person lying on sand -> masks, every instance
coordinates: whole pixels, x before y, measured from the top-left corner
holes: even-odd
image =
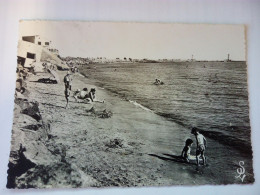
[[[196,139],[197,145],[196,156],[197,166],[199,166],[199,157],[201,156],[203,161],[203,165],[206,165],[205,156],[205,151],[207,143],[206,139],[203,135],[199,133],[198,129],[195,127],[193,127],[191,131],[191,134],[194,134]]]
[[[84,99],[84,98],[88,92],[88,89],[87,88],[83,88],[83,90],[78,89],[74,92],[73,96],[76,100],[77,102],[78,98],[81,99],[79,98],[83,99]]]
[[[185,161],[188,162],[191,160],[195,160],[196,158],[195,156],[191,155],[190,156],[191,147],[193,143],[194,142],[190,139],[187,139],[185,143],[185,145],[182,151],[181,155],[182,159],[183,157]]]
[[[104,103],[104,100],[102,101],[95,99],[95,97],[96,89],[94,88],[90,88],[92,89],[88,92],[87,88],[84,88],[82,91],[78,89],[74,94],[74,96],[73,96],[77,102],[79,102],[78,99],[84,100],[88,103],[95,102]]]

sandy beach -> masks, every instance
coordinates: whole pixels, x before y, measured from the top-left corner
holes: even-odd
[[[51,84],[36,82],[39,78],[46,77],[47,72],[29,76],[26,82],[29,92],[15,100],[14,124],[12,135],[12,144],[9,167],[9,177],[8,184],[9,188],[57,188],[62,187],[74,188],[119,186],[123,187],[132,186],[156,186],[214,184],[242,183],[240,179],[236,177],[240,159],[245,162],[246,175],[244,183],[253,183],[251,158],[245,157],[241,159],[242,154],[229,146],[225,146],[208,138],[208,146],[206,154],[208,165],[196,171],[196,165],[184,163],[177,157],[181,152],[185,139],[192,136],[187,134],[181,126],[153,113],[143,109],[95,85],[88,79],[78,73],[73,74],[72,91],[85,86],[89,89],[96,88],[96,97],[100,100],[105,100],[104,104],[95,102],[91,104],[79,103],[75,101],[71,93],[69,108],[65,109],[64,85],[62,81],[66,71],[57,71],[61,81],[57,84]],[[153,138],[156,137],[156,131],[162,131],[168,128],[176,129],[173,133],[175,148],[161,148]],[[38,105],[38,119],[23,111],[24,105],[30,103]],[[104,111],[113,113],[110,118],[101,118]],[[214,153],[221,153],[221,162],[216,161]],[[21,171],[15,173],[16,168]],[[232,158],[228,157],[232,152]]]

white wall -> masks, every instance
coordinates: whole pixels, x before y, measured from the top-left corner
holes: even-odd
[[[35,54],[35,58],[36,62],[39,62],[41,59],[42,51],[42,47],[30,42],[24,41],[19,41],[18,46],[18,50],[17,55],[21,57],[26,58],[25,65],[25,67],[30,67],[30,65],[33,61],[33,59],[29,59],[27,58],[27,54],[28,52],[31,53]]]
[[[48,39],[44,37],[38,36],[36,36],[35,40],[35,44],[39,45],[38,44],[38,42],[41,42],[41,46],[49,48],[51,45],[51,41]],[[50,45],[45,45],[45,42],[48,42],[49,44]]]

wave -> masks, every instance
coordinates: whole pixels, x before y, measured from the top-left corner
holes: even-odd
[[[252,158],[252,147],[250,143],[250,142],[242,140],[230,135],[227,135],[221,132],[213,131],[208,131],[200,130],[200,131],[204,136],[212,139],[217,141],[222,144],[225,145],[232,147],[238,150],[244,154],[244,155],[249,157]]]
[[[193,126],[189,123],[191,122],[189,121],[180,115],[172,113],[165,113],[161,112],[157,112],[155,113],[163,117],[176,123],[186,128],[190,128]]]
[[[79,71],[79,75],[83,77],[88,78],[88,76],[83,72]]]
[[[153,111],[146,107],[140,104],[135,101],[129,100],[129,102],[133,104],[138,107],[139,107],[144,110],[146,111],[153,112]]]

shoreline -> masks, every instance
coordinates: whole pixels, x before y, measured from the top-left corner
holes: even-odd
[[[237,139],[231,136],[219,131],[209,131],[206,129],[200,129],[199,127],[200,132],[208,138],[215,140],[217,142],[221,143],[221,144],[229,146],[236,150],[240,153],[243,153],[243,156],[248,156],[249,158],[253,158],[252,148],[251,143],[251,141],[248,143],[245,142],[245,140]],[[191,128],[191,126],[186,124],[187,122],[182,119],[174,117],[174,119],[171,115],[171,113],[161,113],[151,109],[148,105],[148,107],[144,105],[139,102],[137,102],[133,99],[130,99],[121,94],[116,91],[110,89],[104,88],[104,84],[100,81],[96,79],[91,78],[92,80],[85,74],[84,70],[88,71],[88,70],[92,71],[96,69],[92,67],[87,68],[81,67],[80,68],[81,72],[79,73],[87,79],[94,85],[106,90],[106,91],[110,93],[108,94],[114,96],[118,96],[125,100],[130,102],[133,104],[138,104],[142,109],[151,111],[152,112],[172,122],[182,126],[187,129]],[[193,62],[187,62],[191,64],[193,63],[197,63],[200,61],[195,61]],[[173,62],[158,62],[161,63],[168,64]],[[227,63],[232,63],[232,62],[236,63],[240,61],[231,61]],[[208,61],[210,62],[214,62],[219,63],[222,61]],[[248,127],[250,128],[246,130],[250,132],[251,135],[251,127]],[[230,126],[226,126],[227,129],[231,128]],[[121,64],[119,63],[113,63],[115,64]],[[249,154],[248,151],[252,151]],[[111,63],[112,66],[114,64],[112,63]],[[183,63],[185,62],[181,62],[179,63]],[[105,64],[101,64],[99,65],[103,65]]]
[[[204,184],[222,184],[241,183],[240,180],[235,179],[238,159],[229,159],[228,153],[232,151],[234,156],[242,156],[237,152],[210,139],[206,155],[210,166],[202,167],[198,173],[195,165],[181,163],[164,155],[164,154],[179,155],[182,149],[186,134],[181,126],[165,119],[157,114],[148,112],[117,96],[114,96],[104,89],[93,84],[91,80],[78,74],[73,75],[72,91],[85,86],[89,88],[96,87],[98,99],[106,99],[104,104],[98,103],[90,104],[76,103],[71,96],[68,109],[64,109],[66,104],[64,94],[64,86],[62,82],[58,84],[50,84],[31,82],[41,78],[42,74],[36,76],[32,74],[27,83],[30,94],[27,99],[31,102],[39,102],[39,110],[43,123],[37,131],[20,130],[25,119],[35,125],[35,121],[31,121],[24,116],[22,120],[18,114],[13,129],[12,141],[16,143],[12,148],[12,152],[19,151],[19,138],[27,150],[23,152],[26,159],[36,165],[15,178],[16,188],[28,188],[33,187],[37,188],[82,187],[137,186],[159,186]],[[169,128],[174,129],[172,133],[175,138],[172,143],[177,147],[166,146],[154,139],[157,135],[158,130],[163,130]],[[220,164],[221,170],[215,165],[219,164],[214,154],[218,149],[222,152],[224,164]],[[99,118],[98,114],[104,110],[111,111],[113,115],[109,118]],[[249,175],[244,183],[253,183],[253,176]],[[246,159],[246,168],[250,174],[250,159]],[[57,71],[61,79],[66,73]],[[89,111],[94,107],[94,112]],[[48,179],[43,180],[44,176]]]
[[[215,153],[220,149],[217,148],[221,148],[220,150],[223,154],[220,155],[223,160],[221,163],[224,167],[219,166],[223,169],[223,168],[227,170],[221,170],[219,174],[227,173],[225,174],[229,174],[228,178],[225,178],[225,183],[230,181],[234,179],[236,174],[235,171],[240,158],[242,158],[247,164],[248,175],[250,175],[250,178],[248,178],[249,183],[254,181],[253,171],[252,168],[252,153],[251,155],[246,153],[241,153],[241,151],[234,146],[230,146],[233,144],[224,144],[218,140],[207,137],[211,146],[211,152],[207,149],[206,153],[211,153],[209,154],[210,161],[214,159],[216,159]],[[162,116],[161,116],[154,112],[151,112],[153,113],[149,113],[157,116],[157,120],[161,120],[161,121],[158,125],[163,127],[162,123],[166,123],[169,125],[168,126],[172,127],[172,123],[176,124],[178,130],[179,128],[179,132],[174,132],[178,135],[183,138],[188,136],[193,138],[191,139],[195,139],[189,134],[190,130],[184,132],[185,136],[184,134],[183,136],[183,131],[187,130],[185,129],[187,128],[179,124],[172,120],[166,119]],[[185,138],[181,140],[179,146],[178,145],[179,150],[177,150],[173,148],[165,148],[166,151],[172,154],[177,154],[177,156],[182,149]],[[112,91],[108,90],[108,91],[110,96],[115,96],[124,101],[128,104],[130,104],[129,100],[126,98],[121,98],[121,96],[112,92]],[[217,162],[211,162],[213,166],[217,166],[216,170],[211,171],[215,173],[211,173],[209,174],[213,174],[217,173],[215,172],[219,167],[218,168],[219,161],[215,161]],[[101,86],[99,86],[94,80],[94,82],[88,78],[84,77],[93,85],[97,85],[102,89],[107,90]],[[143,109],[144,113],[147,113],[147,111]],[[158,151],[164,153],[160,150],[155,150],[156,152]],[[233,167],[234,171],[229,168]],[[195,150],[193,145],[193,147],[193,153]],[[239,182],[239,180],[237,180],[233,182]],[[149,126],[149,123],[144,124]],[[230,152],[234,154],[230,155]],[[225,165],[225,161],[227,162]],[[207,179],[204,181],[208,181]],[[131,103],[133,106],[134,104]],[[210,170],[207,171],[211,172]],[[189,185],[189,182],[188,184],[185,185]],[[152,123],[151,120],[150,123]],[[209,183],[204,183],[207,184]]]
[[[191,64],[196,63],[215,63],[236,63],[240,62],[242,63],[246,63],[246,61],[232,61],[234,60],[228,61],[223,60],[217,61],[219,60],[208,61],[204,60],[184,61],[165,61],[160,61],[153,60],[145,62],[139,61],[134,62],[128,61],[121,61],[115,62],[117,61],[111,62],[96,62],[87,64],[83,64],[77,65],[75,66],[82,67],[86,67],[98,65],[103,65],[120,64],[151,64],[158,63],[162,64],[177,63],[181,64],[183,63],[187,64],[187,63]]]

